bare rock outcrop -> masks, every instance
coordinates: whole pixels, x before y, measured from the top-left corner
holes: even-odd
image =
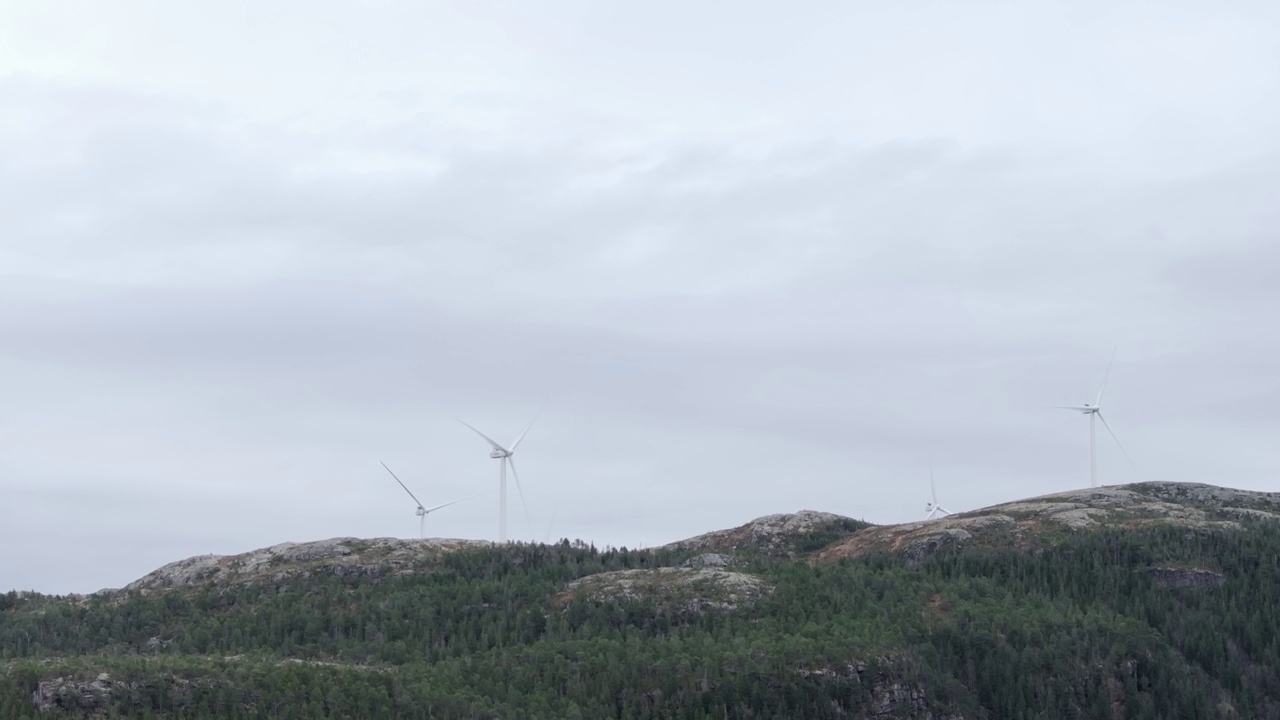
[[[672,608],[683,614],[693,614],[711,611],[731,612],[741,607],[752,605],[770,594],[773,588],[754,575],[707,567],[697,568],[660,567],[652,569],[639,569],[605,572],[583,577],[569,583],[559,597],[560,602],[565,603],[579,597],[598,602],[641,600],[650,600]]]
[[[821,681],[839,680],[850,681],[868,689],[870,702],[868,707],[858,712],[857,717],[877,718],[883,720],[965,720],[962,715],[936,713],[930,706],[927,695],[922,687],[904,682],[896,675],[889,672],[869,670],[863,661],[839,667],[826,667],[810,670],[800,670],[799,675]]]
[[[902,556],[909,564],[915,564],[944,548],[965,546],[977,535],[1008,534],[1016,528],[1016,521],[1008,515],[996,513],[989,515],[949,516],[938,520],[872,527],[863,530],[846,539],[824,548],[815,554],[814,560],[823,560],[886,553]]]
[[[1082,489],[1027,499],[953,515],[932,521],[869,527],[815,552],[815,559],[822,560],[886,553],[900,556],[913,564],[944,548],[982,543],[995,547],[1028,547],[1036,541],[1051,542],[1055,534],[1109,528],[1177,527],[1195,531],[1240,531],[1244,522],[1280,520],[1280,493],[1255,492],[1197,484],[1153,482],[1129,485]]]
[[[58,677],[40,681],[31,696],[34,706],[41,715],[52,714],[61,717],[76,717],[91,720],[118,716],[110,712],[111,706],[126,698],[137,699],[141,696],[162,689],[172,705],[179,707],[189,704],[193,688],[199,681],[176,677],[166,676],[143,681],[125,681],[113,678],[107,673],[100,673],[93,680],[70,677]]]
[[[774,556],[786,557],[817,548],[807,547],[815,539],[820,539],[819,546],[868,526],[868,523],[832,513],[804,510],[794,513],[767,515],[735,528],[715,531],[665,545],[663,549],[688,549],[730,552],[747,549]]]
[[[685,560],[680,567],[690,569],[713,568],[726,568],[732,565],[734,561],[731,556],[719,553],[705,553]]]
[[[285,543],[236,555],[202,555],[168,564],[127,585],[125,591],[150,591],[184,587],[198,584],[239,585],[270,581],[275,582],[318,574],[345,576],[362,575],[373,577],[412,572],[424,563],[456,550],[490,546],[488,540],[434,539],[412,540],[385,538],[369,539],[335,538],[326,540],[302,543]]]

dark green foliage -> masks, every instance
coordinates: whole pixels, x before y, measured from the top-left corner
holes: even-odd
[[[32,695],[42,681],[63,677],[87,682],[106,671],[111,689],[105,698],[72,693],[51,717],[85,717],[88,702],[107,717],[226,718],[800,718],[865,718],[886,707],[902,718],[928,710],[971,718],[1280,718],[1280,527],[1259,523],[1239,532],[1172,529],[1079,533],[1034,554],[992,549],[946,550],[911,568],[888,556],[819,564],[760,557],[740,558],[738,570],[758,574],[777,589],[765,602],[736,612],[689,615],[643,600],[601,603],[561,596],[569,580],[601,571],[678,564],[681,554],[596,549],[580,545],[518,546],[452,553],[419,573],[378,579],[325,575],[260,586],[191,589],[74,601],[9,594],[0,598],[0,718],[36,717]],[[1206,568],[1221,575],[1221,584],[1173,589],[1160,585],[1152,567]]]
[[[834,522],[826,523],[795,541],[795,550],[800,553],[808,553],[824,548],[837,540],[850,535],[860,530],[871,527],[871,523],[845,518],[841,518]]]

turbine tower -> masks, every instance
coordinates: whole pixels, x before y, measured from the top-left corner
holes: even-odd
[[[928,513],[925,519],[926,521],[940,519],[945,516],[950,515],[950,511],[947,510],[938,505],[936,495],[936,488],[934,480],[933,469],[930,461],[929,472],[930,470],[931,502],[927,502],[925,508]]]
[[[532,420],[508,447],[503,446],[480,431],[459,418],[459,422],[472,430],[491,445],[490,458],[499,460],[500,469],[499,476],[499,543],[507,543],[507,522],[506,471],[509,466],[517,488],[526,517],[532,531],[527,508],[519,481],[513,457],[518,446],[528,431],[536,421],[537,416]]]
[[[425,526],[425,520],[428,514],[435,511],[461,501],[462,500],[456,500],[429,508],[425,508],[421,503],[397,476],[384,463],[380,461],[383,466],[409,495],[417,505],[415,513],[420,519],[420,539],[424,538]]]
[[[544,544],[550,544],[550,539],[552,530],[558,510],[558,505],[553,511],[550,521],[549,520],[544,538]]]
[[[1058,409],[1064,409],[1076,411],[1089,416],[1090,464],[1091,487],[1098,487],[1096,447],[1096,419],[1101,421],[1131,465],[1132,461],[1101,412],[1101,400],[1103,396],[1115,355],[1114,350],[1104,375],[1104,381],[1093,404],[1086,403],[1080,406],[1057,406]]]

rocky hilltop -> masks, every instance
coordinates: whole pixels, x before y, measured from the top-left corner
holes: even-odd
[[[456,539],[407,539],[385,538],[363,539],[347,537],[300,543],[289,542],[235,555],[200,555],[165,565],[123,587],[123,591],[151,592],[204,585],[227,587],[260,584],[279,584],[320,574],[375,577],[412,573],[427,567],[445,553],[492,546],[491,541]],[[655,591],[659,587],[745,588],[743,598],[756,598],[763,592],[738,575],[715,565],[721,557],[725,566],[733,561],[729,555],[716,554],[749,551],[771,557],[788,558],[811,552],[873,525],[836,514],[806,510],[795,513],[767,515],[735,528],[711,532],[663,546],[660,550],[702,552],[701,558],[687,561],[682,567],[662,569],[667,575],[662,582],[641,581],[638,585]],[[599,578],[569,590],[571,594],[598,595],[617,581],[623,586],[633,587],[635,578]],[[97,594],[110,595],[122,592],[110,588]],[[721,600],[709,601],[709,608]]]
[[[979,544],[990,547],[1029,549],[1053,544],[1062,535],[1093,528],[1131,529],[1160,526],[1178,526],[1193,529],[1239,530],[1245,521],[1280,520],[1280,493],[1246,491],[1199,484],[1155,482],[1120,486],[1111,486],[1057,493],[948,516],[938,520],[869,527],[824,547],[813,555],[818,561],[883,553],[898,555],[914,563],[943,547]]]
[[[1280,520],[1280,493],[1247,491],[1200,484],[1154,482],[1060,492],[951,515],[937,520],[885,525],[876,525],[837,514],[809,510],[764,516],[734,528],[713,531],[662,546],[660,551],[702,553],[709,559],[743,552],[784,559],[806,557],[818,562],[887,553],[915,563],[942,548],[975,544],[1024,550],[1051,544],[1062,535],[1092,528],[1136,528],[1170,524],[1192,528],[1234,530],[1253,520]],[[284,581],[319,574],[377,577],[416,572],[449,551],[492,546],[490,541],[455,539],[338,538],[302,543],[285,543],[237,555],[204,555],[170,563],[127,585],[124,590],[152,591],[203,584],[236,585]],[[738,584],[739,578],[723,568],[685,568],[673,568],[660,583],[654,577],[639,583],[642,587],[698,586],[708,588]],[[585,580],[569,592],[599,595],[609,587],[633,587],[640,576]],[[714,572],[724,573],[723,582],[703,582]],[[700,572],[707,576],[694,583],[691,578]]]
[[[388,538],[367,539],[335,538],[326,540],[300,543],[285,543],[236,555],[202,555],[168,564],[127,585],[123,590],[144,592],[202,584],[225,585],[241,585],[269,581],[275,582],[322,573],[343,576],[361,575],[373,577],[394,574],[410,573],[446,553],[464,549],[491,546],[489,540],[433,539],[411,540]]]
[[[775,514],[758,518],[736,528],[714,531],[663,546],[666,550],[689,550],[731,552],[749,550],[776,557],[793,557],[798,554],[816,549],[871,525],[842,515],[802,509],[797,513]]]

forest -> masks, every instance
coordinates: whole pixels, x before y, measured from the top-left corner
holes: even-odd
[[[732,570],[761,579],[771,590],[757,601],[727,611],[641,595],[603,599],[565,591],[572,580],[605,572],[676,567],[699,551],[601,549],[579,542],[497,546],[452,552],[412,572],[380,576],[321,574],[286,581],[62,598],[12,593],[0,597],[0,718],[690,718],[1280,718],[1280,526],[1269,520],[1242,520],[1238,529],[1198,528],[1169,524],[1072,532],[1032,547],[944,547],[916,562],[886,553],[820,562],[804,551],[831,538],[799,538],[795,554],[776,556],[744,549],[734,554]]]

